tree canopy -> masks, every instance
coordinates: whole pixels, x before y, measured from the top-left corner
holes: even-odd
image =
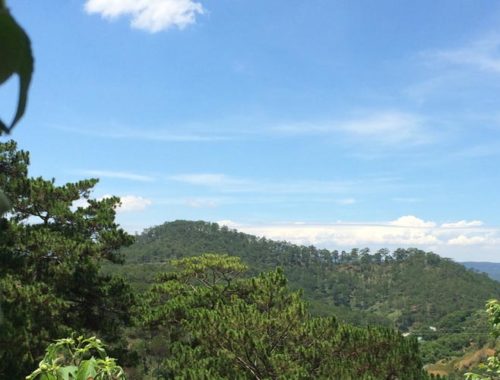
[[[382,328],[358,328],[338,322],[334,317],[310,317],[300,293],[288,290],[286,277],[280,269],[249,278],[241,278],[245,267],[238,258],[225,255],[206,254],[201,256],[172,261],[174,271],[161,274],[157,283],[151,288],[141,309],[142,323],[159,341],[156,346],[157,355],[155,364],[154,349],[149,351],[149,366],[154,369],[154,376],[163,379],[292,379],[330,378],[347,379],[420,379],[424,377],[416,339],[403,337],[394,330]]]

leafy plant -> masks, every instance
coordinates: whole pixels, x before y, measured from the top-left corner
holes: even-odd
[[[471,372],[465,374],[467,380],[500,380],[500,359],[497,354],[496,356],[491,356],[487,359],[487,363],[479,366],[477,373]],[[487,301],[486,310],[488,314],[492,335],[497,339],[500,335],[500,301],[495,299]]]
[[[122,380],[126,378],[123,369],[117,365],[115,359],[108,357],[101,341],[95,337],[86,338],[81,337],[60,339],[48,346],[45,356],[35,371],[25,378],[28,380]]]

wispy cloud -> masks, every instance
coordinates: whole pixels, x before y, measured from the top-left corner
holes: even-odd
[[[496,94],[500,70],[500,33],[493,33],[477,37],[469,42],[459,46],[423,51],[412,58],[420,65],[415,70],[425,69],[424,78],[406,88],[403,93],[422,104],[430,99],[439,99],[440,102],[454,100],[469,101],[466,109],[456,109],[460,114],[460,120],[464,118],[464,112],[470,112],[481,98],[476,95],[477,90],[486,97],[486,91],[493,90]],[[493,108],[490,112],[482,113],[481,117],[491,114],[497,110]]]
[[[78,128],[56,125],[51,127],[60,131],[93,137],[121,140],[139,140],[155,142],[181,142],[191,143],[246,141],[251,140],[314,137],[320,138],[331,137],[333,141],[340,141],[347,144],[362,144],[373,149],[380,146],[385,147],[399,147],[404,143],[406,147],[434,142],[436,136],[435,132],[428,127],[428,120],[420,115],[404,112],[389,110],[362,112],[350,117],[323,120],[286,122],[280,121],[260,121],[257,126],[248,127],[248,120],[243,121],[238,128],[228,127],[228,121],[214,121],[194,122],[177,129],[159,127],[154,129],[140,128],[133,128],[121,125],[108,125],[98,129]]]
[[[223,174],[213,173],[197,173],[193,174],[183,174],[171,176],[170,175],[169,179],[174,181],[181,182],[193,185],[199,185],[208,187],[229,188],[238,188],[243,187],[252,183],[251,181],[243,179],[239,179],[228,176]]]
[[[443,223],[440,227],[447,228],[456,228],[461,229],[471,227],[479,227],[483,225],[483,222],[478,220],[469,221],[465,220],[460,221],[448,223]]]
[[[500,228],[486,228],[481,221],[460,221],[440,224],[435,221],[427,221],[412,215],[407,215],[391,221],[375,223],[345,223],[341,222],[316,224],[299,222],[287,223],[259,224],[243,224],[227,220],[218,222],[244,232],[277,240],[285,240],[296,244],[315,245],[328,248],[357,247],[368,246],[372,248],[381,247],[403,247],[414,246],[425,249],[437,249],[438,253],[451,254],[458,258],[459,251],[455,251],[461,247],[468,249],[474,248],[495,250],[500,241]],[[468,251],[470,260],[472,251]]]
[[[384,145],[394,145],[402,143],[412,144],[418,144],[431,142],[433,138],[429,130],[425,127],[424,120],[421,116],[410,113],[388,110],[390,111],[377,111],[350,118],[329,121],[316,123],[295,123],[280,125],[270,129],[277,134],[292,136],[315,135],[331,135],[356,141],[375,142]]]
[[[121,179],[126,180],[144,182],[154,182],[155,178],[145,175],[137,174],[129,172],[121,171],[92,170],[79,170],[78,173],[83,175],[101,178]]]
[[[485,71],[500,73],[500,56],[499,52],[500,44],[500,34],[495,34],[493,35],[485,36],[465,46],[453,49],[447,49],[430,52],[424,54],[429,58],[444,63],[461,66],[466,66]]]
[[[416,115],[397,112],[383,112],[363,118],[352,120],[339,125],[340,129],[348,133],[357,137],[372,139],[376,140],[385,144],[395,144],[403,142],[421,143],[429,141],[429,135],[423,129],[422,119]]]
[[[85,4],[85,11],[90,14],[99,14],[104,18],[112,20],[124,16],[129,16],[131,19],[131,27],[138,29],[145,30],[149,32],[154,33],[174,27],[182,29],[196,22],[196,16],[204,13],[204,9],[201,3],[191,0],[87,0]]]
[[[152,130],[142,128],[132,129],[120,126],[112,127],[106,129],[94,130],[86,128],[71,128],[63,126],[52,126],[52,128],[68,133],[76,134],[93,137],[121,140],[139,140],[155,142],[194,142],[198,143],[205,142],[212,142],[234,140],[238,138],[236,135],[208,133],[201,131],[189,131],[179,132],[161,128]]]
[[[278,194],[317,194],[340,193],[345,193],[359,185],[359,181],[324,181],[314,180],[272,181],[265,179],[254,179],[234,177],[223,174],[213,173],[191,173],[189,174],[181,174],[168,177],[169,180],[196,186],[200,186],[221,192],[236,193],[255,193]],[[338,203],[347,204],[351,204],[355,203],[354,198],[344,198],[335,201]]]

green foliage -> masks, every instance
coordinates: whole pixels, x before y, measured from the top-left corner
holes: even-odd
[[[0,119],[0,136],[4,133],[8,134],[21,118],[24,114],[27,102],[28,92],[33,70],[33,58],[31,50],[31,43],[29,37],[22,28],[11,15],[3,0],[0,3],[0,85],[7,81],[12,75],[16,74],[19,76],[20,86],[17,110],[13,120],[9,127]]]
[[[486,310],[488,314],[489,320],[490,326],[491,324],[492,333],[495,337],[499,337],[500,335],[500,301],[495,299],[491,300],[489,300],[486,305]]]
[[[242,277],[245,266],[237,258],[225,255],[207,255],[176,260],[172,264],[175,270],[160,275],[158,281],[147,294],[138,314],[147,330],[154,339],[155,347],[146,347],[148,361],[145,366],[156,378],[197,379],[308,379],[312,378],[373,379],[420,379],[424,377],[418,353],[418,345],[415,339],[402,337],[394,330],[382,328],[358,328],[339,322],[334,318],[313,318],[309,314],[300,292],[289,292],[283,271],[279,269],[250,278]]]
[[[29,154],[18,150],[14,141],[0,144],[0,186],[11,201],[12,210],[0,219],[0,377],[19,378],[41,358],[48,343],[60,336],[68,336],[71,332],[99,334],[105,340],[113,343],[112,349],[124,346],[122,331],[124,325],[130,323],[130,308],[135,301],[129,285],[118,277],[102,274],[100,268],[103,261],[120,262],[119,247],[133,243],[133,239],[115,224],[115,209],[119,201],[118,197],[100,200],[90,199],[91,192],[98,180],[85,180],[58,186],[54,181],[41,178],[30,178],[28,174]],[[76,201],[87,201],[86,205],[74,207]]]
[[[90,379],[97,380],[125,380],[125,375],[123,369],[117,365],[115,359],[108,357],[101,341],[95,337],[87,338],[80,337],[72,338],[60,339],[48,346],[45,356],[35,371],[25,378],[28,380],[86,380]]]

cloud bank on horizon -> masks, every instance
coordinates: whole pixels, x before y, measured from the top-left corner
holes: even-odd
[[[153,33],[159,32],[174,27],[182,29],[196,22],[196,16],[204,13],[204,9],[201,3],[191,0],[87,0],[85,4],[85,11],[90,14],[99,14],[106,19],[112,20],[128,15],[131,19],[131,26],[134,28],[147,31]]]
[[[368,247],[374,249],[384,247],[394,248],[399,247],[415,247],[434,251],[439,254],[461,260],[467,259],[474,260],[473,251],[478,248],[487,253],[481,260],[498,260],[498,253],[496,249],[500,243],[500,229],[484,226],[483,222],[476,220],[468,221],[464,220],[439,224],[433,221],[426,221],[412,215],[407,215],[391,221],[376,223],[350,223],[342,222],[317,224],[296,222],[268,224],[245,224],[227,220],[217,222],[221,224],[239,231],[275,240],[282,240],[301,245],[314,245],[320,248],[337,249],[360,247]]]

